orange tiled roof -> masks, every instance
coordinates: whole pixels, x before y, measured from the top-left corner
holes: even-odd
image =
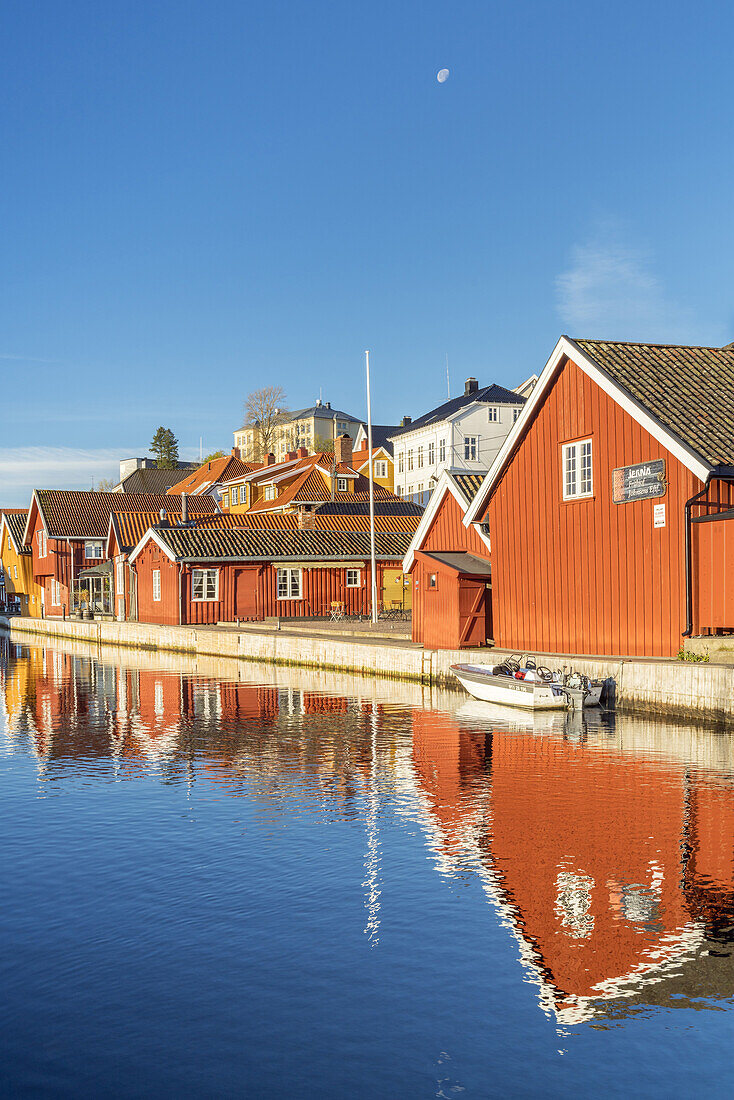
[[[250,509],[250,513],[266,511],[299,504],[326,502],[332,500],[331,480],[317,466],[306,469],[273,500],[256,502]],[[334,499],[341,502],[348,502],[368,499],[369,480],[358,473],[353,479],[353,492],[335,492]],[[375,486],[375,499],[396,500],[399,499],[382,487]],[[336,474],[340,475],[347,471],[353,472],[350,467],[338,467]]]
[[[223,513],[219,515],[198,517],[196,525],[201,527],[226,528],[243,527],[264,529],[295,530],[299,529],[298,515],[294,512],[247,512],[245,513]],[[325,514],[313,512],[313,529],[339,531],[369,531],[369,514]],[[415,532],[421,518],[420,514],[377,514],[375,516],[375,530],[383,532]]]
[[[124,553],[134,548],[148,529],[160,523],[160,512],[125,512],[113,511],[110,518],[110,531],[114,533],[119,552]],[[221,514],[203,513],[197,507],[201,498],[197,498],[191,503],[195,506],[188,509],[189,520],[206,518],[214,523],[220,519],[236,518]],[[176,526],[182,522],[181,513],[169,513],[169,523]]]
[[[198,495],[211,485],[245,475],[257,468],[257,464],[244,462],[235,456],[231,455],[209,461],[172,486],[167,492],[172,495],[185,493]]]
[[[181,497],[167,494],[132,494],[40,489],[34,495],[50,538],[82,538],[107,539],[111,512],[160,512],[161,507],[167,512],[181,512]],[[196,506],[202,512],[218,512],[218,506],[212,497],[198,499]]]

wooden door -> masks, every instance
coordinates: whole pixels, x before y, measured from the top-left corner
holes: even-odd
[[[257,619],[261,617],[257,604],[257,588],[258,568],[248,568],[235,571],[235,617],[239,619]]]
[[[461,578],[459,584],[459,646],[464,647],[484,645],[489,635],[490,622],[488,612],[490,605],[490,587],[486,581]]]

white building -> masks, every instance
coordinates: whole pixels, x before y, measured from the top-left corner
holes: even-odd
[[[526,401],[526,396],[495,384],[480,389],[476,378],[466,380],[464,393],[412,421],[406,417],[402,426],[391,435],[395,460],[395,493],[413,500],[425,506],[441,472],[446,469],[455,472],[484,472],[488,470]]]

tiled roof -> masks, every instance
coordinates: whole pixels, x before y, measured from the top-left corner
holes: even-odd
[[[127,493],[166,493],[183,475],[192,472],[198,467],[194,464],[187,465],[174,469],[143,468],[134,470],[120,482],[121,491]]]
[[[254,464],[244,462],[235,456],[229,455],[204,463],[184,478],[176,482],[168,491],[172,494],[189,493],[200,493],[206,490],[210,485],[244,475],[251,472]]]
[[[383,447],[392,455],[393,449],[391,438],[398,435],[406,429],[399,425],[378,425],[372,424],[372,437],[373,449]],[[366,438],[367,432],[367,428],[365,423],[364,427],[365,437],[365,451],[367,448]]]
[[[161,507],[168,512],[181,512],[181,497],[164,494],[132,494],[40,489],[36,491],[35,496],[46,526],[48,536],[52,538],[86,538],[107,539],[111,512],[160,512]],[[197,498],[196,508],[203,512],[215,512],[219,510],[213,498]]]
[[[446,402],[417,418],[392,434],[395,436],[412,431],[417,428],[422,428],[434,423],[439,423],[458,412],[463,408],[477,402],[489,404],[507,404],[520,406],[524,404],[526,399],[518,394],[496,384],[492,384],[467,394],[463,394]]]
[[[310,407],[291,412],[288,416],[288,422],[292,422],[300,419],[306,419],[314,417],[324,419],[332,420],[334,419],[350,421],[358,424],[362,422],[360,418],[344,411],[328,407],[324,404],[317,404]]]
[[[28,513],[28,509],[3,509],[2,512],[11,535],[17,552],[22,553],[31,553],[31,546],[24,543],[24,534]]]
[[[380,499],[375,498],[375,513],[385,515],[422,516],[424,509],[414,502],[388,494],[388,498]],[[318,506],[317,515],[331,514],[354,515],[369,515],[369,493],[366,500],[361,498],[365,495],[360,493],[360,499],[335,503],[329,502]]]
[[[160,522],[159,512],[121,512],[113,511],[111,515],[111,525],[120,553],[128,552],[134,548],[148,529],[156,525]],[[195,508],[188,508],[189,520],[204,518],[215,524],[219,520],[236,518],[221,514],[201,513]],[[169,513],[169,522],[177,525],[182,522],[180,513]],[[197,505],[202,498],[196,497],[191,503]]]
[[[303,503],[329,502],[332,498],[331,478],[326,476],[318,466],[307,467],[273,500],[260,500],[249,509],[251,513],[271,510]],[[353,479],[353,492],[335,492],[334,497],[336,501],[355,501],[368,499],[369,480],[361,475]],[[379,486],[375,486],[375,499],[397,499],[387,490]],[[350,467],[337,467],[337,473],[347,473]]]
[[[156,533],[167,546],[176,559],[191,562],[239,561],[245,559],[266,561],[315,559],[362,560],[370,556],[370,538],[367,532],[308,530],[284,531],[258,528],[225,528],[203,527],[158,529]],[[375,538],[377,558],[393,560],[402,559],[410,544],[410,533],[388,533],[378,532]]]
[[[298,514],[293,512],[224,513],[216,516],[197,517],[197,526],[229,528],[241,527],[289,530],[299,530]],[[326,512],[321,509],[314,511],[312,521],[315,529],[353,531],[369,531],[369,512],[363,504],[363,512],[346,511]],[[413,532],[417,528],[422,512],[420,508],[410,512],[381,512],[376,505],[375,526],[376,531],[402,531]],[[324,506],[339,509],[339,504]]]
[[[450,475],[460,490],[466,501],[467,505],[471,503],[479,489],[486,475],[486,471],[482,473],[451,473]]]
[[[571,340],[575,345],[591,358],[618,384],[711,466],[734,466],[734,347],[721,348],[641,344],[587,340]]]

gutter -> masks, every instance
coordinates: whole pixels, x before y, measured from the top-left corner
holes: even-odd
[[[370,556],[368,551],[362,554],[345,557],[337,555],[325,555],[316,557],[305,555],[292,554],[285,556],[270,555],[266,556],[216,557],[201,555],[194,557],[176,557],[172,560],[178,563],[191,564],[203,563],[210,564],[234,564],[245,565],[249,563],[288,562],[294,561],[305,562],[331,562],[337,560],[341,562],[364,561]],[[381,555],[376,555],[376,560],[385,561],[402,560],[401,554],[397,551],[395,554]]]

